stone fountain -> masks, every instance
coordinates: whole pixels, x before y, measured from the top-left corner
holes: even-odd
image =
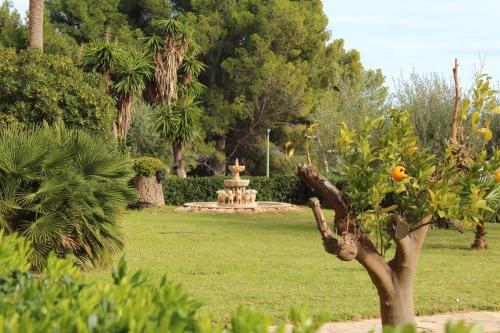
[[[250,180],[240,179],[240,173],[245,170],[245,166],[239,165],[238,159],[236,159],[235,164],[229,167],[229,169],[234,175],[232,179],[224,180],[224,189],[217,192],[218,205],[236,208],[252,208],[257,206],[256,197],[258,191],[251,189],[247,189]]]
[[[189,212],[196,211],[202,211],[226,213],[245,212],[258,212],[279,211],[296,209],[294,205],[288,203],[274,202],[260,202],[256,201],[257,197],[257,191],[253,189],[247,189],[251,180],[245,179],[241,179],[240,175],[245,169],[245,165],[240,165],[237,158],[234,165],[229,166],[229,170],[233,173],[233,178],[223,181],[224,188],[216,191],[217,202],[198,202],[186,203],[176,209],[178,211],[185,211]]]

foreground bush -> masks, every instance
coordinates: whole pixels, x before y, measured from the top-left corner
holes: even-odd
[[[198,177],[183,179],[175,177],[169,177],[163,181],[163,185],[166,203],[172,205],[180,205],[187,202],[195,202],[216,201],[216,191],[223,188],[223,181],[230,177],[214,176],[212,177]],[[295,176],[291,175],[287,176],[280,176],[268,178],[264,177],[241,177],[245,179],[250,179],[250,183],[249,188],[258,190],[257,201],[271,201],[286,202],[296,204],[303,204],[307,202],[308,198],[312,196],[312,193],[308,186]],[[342,182],[338,176],[330,176],[330,181],[341,185]]]
[[[13,236],[3,237],[0,231],[0,332],[10,333],[53,332],[104,332],[108,333],[129,332],[187,332],[268,333],[271,322],[265,315],[242,308],[238,309],[226,325],[212,323],[209,317],[199,313],[200,304],[184,293],[180,287],[163,278],[158,282],[154,282],[143,272],[129,273],[123,260],[112,274],[112,279],[95,282],[87,282],[84,275],[68,261],[49,256],[45,272],[37,276],[29,272],[30,247],[24,239]],[[312,333],[317,331],[322,324],[321,320],[315,321],[308,317],[303,309],[293,309],[290,318],[294,327],[293,333]],[[480,333],[476,326],[468,328],[462,323],[447,326],[447,333]],[[384,332],[391,333],[416,333],[415,327],[408,326],[395,329],[385,327]],[[284,333],[286,329],[282,325],[275,332]]]
[[[0,228],[5,234],[18,233],[29,239],[33,246],[29,261],[35,270],[41,270],[50,251],[59,257],[70,257],[80,264],[90,264],[103,267],[110,262],[111,256],[123,247],[122,237],[117,224],[119,216],[128,203],[134,200],[135,192],[127,186],[132,174],[127,162],[105,138],[96,137],[80,130],[67,129],[61,125],[54,127],[46,127],[29,130],[13,127],[0,129]]]
[[[114,101],[106,92],[106,87],[102,78],[94,74],[84,73],[67,58],[51,55],[43,54],[37,50],[27,50],[17,53],[15,49],[9,49],[0,47],[0,125],[17,123],[30,126],[45,122],[52,124],[60,120],[70,127],[84,128],[88,130],[110,132],[116,111]]]

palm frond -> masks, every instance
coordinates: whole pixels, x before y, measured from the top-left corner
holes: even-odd
[[[148,50],[152,53],[159,52],[164,48],[164,38],[160,36],[156,35],[151,36],[145,39],[145,45]]]
[[[82,65],[85,69],[98,72],[104,75],[109,75],[113,70],[118,61],[119,50],[117,45],[106,40],[95,40],[84,46],[82,61]]]
[[[115,70],[113,74],[114,83],[113,88],[117,94],[125,94],[130,93],[137,94],[141,94],[145,87],[145,80],[151,77],[153,72],[153,66],[148,56],[141,52],[133,51],[129,53],[123,53],[119,55]]]
[[[186,57],[185,57],[181,67],[184,73],[185,73],[193,77],[197,76],[208,67],[202,62],[195,57],[193,56],[188,56]]]
[[[202,112],[198,101],[192,95],[187,95],[182,98],[169,104],[165,103],[157,108],[154,117],[157,129],[165,138],[165,139],[173,142],[188,143],[193,141],[197,136],[199,132],[198,129]]]
[[[128,186],[131,176],[131,171],[126,161],[109,140],[92,135],[80,130],[67,129],[60,125],[54,127],[45,127],[34,129],[23,129],[16,127],[0,128],[0,229],[9,233],[18,232],[27,237],[33,244],[34,249],[30,261],[34,269],[42,269],[48,253],[52,252],[61,257],[72,256],[82,263],[91,263],[95,265],[104,265],[110,262],[111,255],[123,247],[122,237],[117,222],[120,214],[129,202],[135,199],[135,191]]]

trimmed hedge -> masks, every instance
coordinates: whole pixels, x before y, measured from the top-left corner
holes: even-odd
[[[169,177],[163,180],[164,195],[166,204],[171,205],[179,205],[189,202],[197,202],[216,201],[216,191],[223,188],[223,181],[231,177],[214,176],[212,177],[198,177],[182,179],[175,177]],[[250,179],[250,183],[249,188],[254,189],[258,191],[257,196],[257,201],[274,201],[291,203],[296,204],[305,204],[310,197],[315,195],[297,176],[290,175],[267,178],[268,177],[241,177],[244,179]],[[341,184],[338,176],[333,176],[328,178],[334,183]]]

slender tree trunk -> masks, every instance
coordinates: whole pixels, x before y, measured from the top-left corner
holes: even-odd
[[[183,150],[183,148],[182,143],[176,142],[175,141],[172,145],[174,161],[174,165],[173,167],[174,171],[179,178],[186,178],[187,176],[185,169],[184,162],[182,158]]]
[[[29,0],[29,37],[28,46],[34,48],[38,48],[43,52],[43,29],[44,7],[44,0]]]
[[[219,161],[217,160],[215,161],[214,170],[215,175],[225,175],[226,173],[226,161],[224,157],[224,161]],[[215,148],[220,153],[225,157],[225,149],[226,143],[225,136],[219,136],[217,140]]]
[[[455,99],[454,110],[452,114],[451,129],[451,144],[456,144],[458,143],[458,139],[457,137],[459,133],[458,134],[459,126],[458,121],[458,117],[460,110],[460,95],[458,75],[458,59],[455,59],[455,64],[453,70],[453,74],[455,85]]]
[[[318,173],[312,165],[301,165],[298,169],[298,176],[320,196],[325,203],[329,203],[335,211],[334,223],[336,232],[332,231],[328,226],[317,198],[311,198],[308,203],[314,214],[318,229],[322,237],[325,251],[336,256],[340,259],[346,261],[355,259],[365,268],[378,292],[379,296],[381,320],[383,325],[397,325],[411,323],[415,323],[413,300],[413,286],[418,258],[429,227],[430,215],[422,218],[418,225],[411,231],[404,216],[393,214],[389,226],[389,234],[397,246],[394,258],[388,262],[378,252],[376,248],[370,240],[368,235],[355,227],[355,222],[349,214],[349,204],[341,191]]]
[[[119,97],[118,104],[119,113],[118,117],[117,126],[117,131],[118,137],[125,141],[127,137],[128,132],[130,128],[132,117],[132,110],[134,99],[134,95],[131,93],[127,93]]]
[[[476,249],[478,250],[487,248],[487,242],[486,244],[485,234],[486,234],[484,226],[484,222],[482,223],[478,223],[476,227],[476,229],[475,238],[473,243],[471,246],[472,249]]]

